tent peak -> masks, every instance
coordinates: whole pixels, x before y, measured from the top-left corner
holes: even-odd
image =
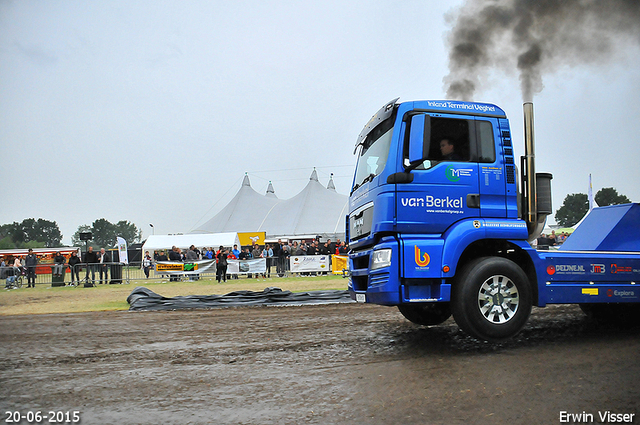
[[[271,197],[278,197],[275,195],[275,191],[274,189],[271,181],[269,181],[269,183],[268,187],[266,191],[266,196]]]
[[[327,189],[331,190],[336,191],[335,185],[333,181],[333,173],[331,173],[329,183],[328,181]]]
[[[318,178],[318,176],[315,167],[314,167],[313,171],[310,177],[310,180],[315,181],[319,181]]]
[[[245,173],[244,180],[243,178],[242,186],[251,186],[250,181],[248,175],[248,173]]]

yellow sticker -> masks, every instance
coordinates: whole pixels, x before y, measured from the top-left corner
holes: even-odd
[[[582,294],[593,295],[598,295],[598,288],[582,288]]]

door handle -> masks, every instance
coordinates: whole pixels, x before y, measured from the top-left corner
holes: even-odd
[[[467,197],[467,207],[470,208],[480,208],[480,194],[468,194]]]

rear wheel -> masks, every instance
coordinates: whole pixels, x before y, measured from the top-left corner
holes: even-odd
[[[402,315],[410,321],[417,324],[428,326],[441,324],[451,316],[451,309],[449,303],[424,303],[420,304],[402,304],[397,306]]]
[[[464,331],[477,338],[489,341],[499,341],[507,339],[518,333],[527,321],[531,311],[532,299],[530,286],[526,275],[519,266],[512,261],[501,257],[484,257],[476,260],[465,266],[457,276],[454,282],[452,298],[452,309],[454,318],[458,324]]]

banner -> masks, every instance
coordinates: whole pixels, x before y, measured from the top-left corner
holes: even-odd
[[[266,236],[266,232],[238,232],[238,236],[241,246],[252,246],[256,244],[260,245],[264,245],[265,240]]]
[[[332,257],[332,273],[335,274],[343,274],[343,270],[347,270],[348,268],[348,256],[334,255]]]
[[[329,256],[325,255],[313,255],[311,256],[294,256],[290,257],[290,272],[325,272],[329,271]]]
[[[227,274],[252,273],[266,273],[266,258],[258,258],[254,259],[246,260],[228,259]]]
[[[197,260],[199,261],[186,262],[184,263],[180,262],[158,261],[155,266],[155,274],[171,275],[172,274],[184,274],[189,275],[215,271],[215,260]]]
[[[127,243],[125,239],[121,237],[117,236],[117,245],[119,254],[119,258],[120,262],[124,264],[128,264],[128,258]]]

